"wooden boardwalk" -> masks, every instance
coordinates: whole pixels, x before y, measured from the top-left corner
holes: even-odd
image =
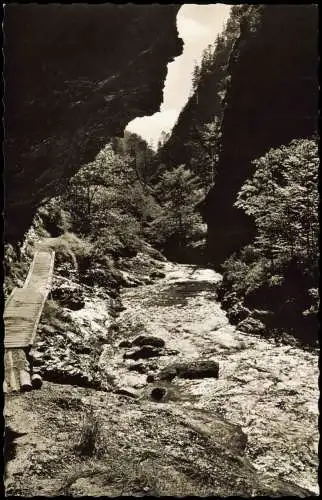
[[[4,386],[5,392],[10,392],[10,390],[19,390],[20,386],[21,371],[26,371],[28,367],[28,362],[26,356],[27,352],[34,342],[39,321],[47,298],[50,291],[53,273],[55,253],[50,249],[36,251],[25,282],[22,288],[14,288],[5,305],[4,316],[5,333],[4,337],[5,357],[5,382]]]

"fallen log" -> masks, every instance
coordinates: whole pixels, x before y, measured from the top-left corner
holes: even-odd
[[[28,371],[24,370],[20,370],[20,374],[19,372],[20,378],[20,386],[22,391],[28,391],[32,390],[32,385],[31,381],[30,374]]]
[[[35,389],[40,389],[42,385],[43,381],[41,376],[37,373],[34,373],[32,376],[31,380],[32,382],[32,387]]]
[[[10,387],[13,392],[17,392],[19,391],[19,387],[16,379],[15,372],[14,368],[11,368],[10,370],[9,383]]]

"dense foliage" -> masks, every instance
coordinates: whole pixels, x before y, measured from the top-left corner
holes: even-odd
[[[143,139],[134,134],[126,133],[123,138],[116,138],[102,149],[93,162],[83,166],[70,181],[68,188],[56,204],[60,213],[68,214],[70,222],[69,228],[77,234],[91,241],[98,252],[109,253],[115,257],[129,255],[141,250],[145,241],[152,243],[159,249],[167,252],[171,248],[172,256],[179,258],[186,244],[198,237],[201,231],[202,222],[195,205],[203,198],[204,193],[196,176],[182,165],[171,170],[165,170],[155,162],[155,154]],[[54,216],[58,222],[57,212]]]
[[[171,170],[164,172],[155,188],[155,195],[159,201],[162,208],[159,215],[151,224],[151,234],[153,234],[155,242],[171,245],[173,252],[181,254],[185,247],[190,241],[202,236],[202,220],[196,209],[197,204],[204,197],[204,192],[200,187],[197,177],[188,169],[183,164]]]
[[[319,256],[319,240],[318,207],[319,203],[318,182],[318,169],[319,165],[318,146],[314,140],[292,140],[289,145],[270,150],[267,154],[253,162],[255,169],[253,177],[245,182],[238,195],[235,205],[255,220],[257,235],[253,243],[243,248],[241,252],[230,257],[224,264],[224,276],[223,287],[228,291],[236,293],[236,300],[242,300],[247,306],[274,311],[274,320],[271,326],[285,328],[308,343],[316,341],[318,332],[317,319],[318,304]]]
[[[156,205],[147,187],[142,182],[135,159],[126,153],[115,153],[109,143],[96,157],[94,161],[82,167],[72,179],[62,199],[63,207],[71,214],[73,231],[92,240],[97,245],[115,254],[121,253],[125,250],[130,251],[138,250],[140,246],[140,237],[142,233],[142,224],[152,216]]]
[[[270,151],[264,156],[253,162],[256,170],[253,177],[244,184],[239,193],[235,205],[243,210],[254,219],[258,233],[255,240],[255,245],[270,261],[273,267],[293,259],[300,264],[309,268],[317,267],[318,251],[318,204],[319,200],[318,187],[318,168],[319,164],[318,147],[314,141],[306,140],[294,140],[289,145]]]

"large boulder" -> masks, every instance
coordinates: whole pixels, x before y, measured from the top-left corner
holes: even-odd
[[[160,401],[165,397],[167,393],[167,389],[164,387],[155,387],[151,390],[150,394],[151,398],[156,401]]]
[[[81,281],[85,284],[89,286],[93,286],[97,285],[104,288],[108,291],[113,290],[117,290],[120,288],[121,280],[121,276],[116,275],[108,268],[98,264],[96,264],[91,267],[87,269],[82,273],[81,277]]]
[[[227,316],[231,324],[235,325],[236,324],[248,317],[251,311],[247,308],[243,306],[241,302],[236,302],[233,306],[229,308],[227,312]]]
[[[171,380],[176,377],[181,378],[191,379],[212,378],[219,378],[219,363],[215,361],[211,360],[203,360],[198,359],[196,360],[191,360],[184,362],[173,363],[162,369],[158,376],[159,380]]]
[[[123,358],[126,359],[133,359],[135,360],[140,359],[144,359],[148,358],[155,357],[162,355],[162,351],[158,348],[149,345],[145,345],[141,347],[128,352],[124,353]]]
[[[139,373],[144,374],[148,371],[148,367],[141,362],[142,363],[134,363],[127,365],[129,371],[135,371]]]
[[[63,284],[52,289],[51,293],[53,299],[57,301],[61,306],[73,310],[77,310],[82,309],[85,305],[85,301],[83,291],[80,287],[73,285],[67,284]]]
[[[92,388],[95,389],[103,390],[104,388],[100,379],[98,376],[94,376],[89,373],[85,371],[67,364],[65,366],[61,363],[53,364],[46,366],[41,369],[41,374],[45,380],[61,384],[75,385],[75,386]]]
[[[259,335],[265,333],[266,329],[265,325],[258,319],[256,319],[252,317],[248,317],[242,321],[238,323],[237,327],[240,331],[251,334],[255,334]]]
[[[165,346],[165,342],[162,338],[146,335],[141,335],[137,337],[132,341],[132,345],[137,346],[142,346],[146,345],[153,346],[159,348],[161,348]]]
[[[119,345],[120,348],[128,348],[132,346],[132,345],[131,341],[127,340],[124,340],[120,342]]]

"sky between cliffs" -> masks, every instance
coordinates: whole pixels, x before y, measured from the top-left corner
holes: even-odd
[[[227,21],[231,6],[223,4],[211,4],[207,5],[185,4],[180,9],[177,16],[177,26],[179,35],[184,41],[183,53],[168,64],[168,73],[165,82],[163,94],[163,103],[161,104],[160,111],[151,116],[136,118],[127,125],[126,129],[141,136],[148,142],[153,141],[154,148],[156,147],[162,131],[169,132],[171,131],[178,117],[181,110],[186,103],[192,88],[192,72],[195,64],[200,62],[203,51],[209,43],[213,43],[220,32],[222,32],[224,23]]]

